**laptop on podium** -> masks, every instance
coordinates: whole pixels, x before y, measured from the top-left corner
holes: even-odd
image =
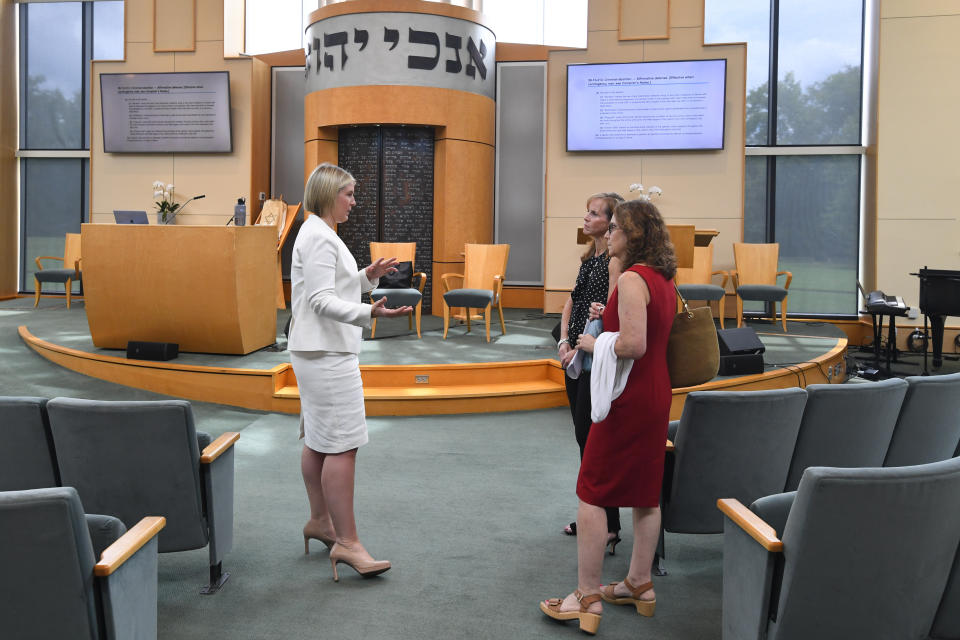
[[[146,211],[142,211],[114,210],[113,213],[117,224],[148,224],[148,220]]]

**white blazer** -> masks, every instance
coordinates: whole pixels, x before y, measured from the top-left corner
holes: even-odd
[[[371,326],[371,305],[360,302],[362,293],[372,290],[380,280],[371,282],[363,269],[358,270],[355,259],[339,236],[318,216],[311,214],[300,228],[293,248],[291,272],[291,297],[292,317],[287,348],[292,351],[327,351],[359,354],[362,338],[362,328]]]

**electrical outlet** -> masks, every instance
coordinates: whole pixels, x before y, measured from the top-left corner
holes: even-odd
[[[429,376],[427,375],[416,375],[415,378],[415,383],[418,384],[429,384]]]
[[[259,199],[260,201],[264,201],[266,200],[266,196],[265,192],[259,192]]]

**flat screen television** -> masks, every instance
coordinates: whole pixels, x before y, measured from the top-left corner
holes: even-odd
[[[100,74],[100,80],[104,152],[109,153],[207,153],[232,152],[232,144],[229,71],[203,72]]]
[[[567,65],[567,151],[665,150],[714,150],[723,149],[726,59]]]

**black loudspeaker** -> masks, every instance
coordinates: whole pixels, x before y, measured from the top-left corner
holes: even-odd
[[[729,355],[721,355],[720,360],[718,375],[729,376],[736,376],[763,373],[764,367],[763,356],[760,354],[733,354]]]
[[[161,361],[165,361],[173,359],[178,356],[179,347],[177,343],[148,342],[138,341],[129,341],[127,345],[126,358],[131,359]]]
[[[721,330],[717,332],[718,336],[720,353],[721,356],[730,355],[762,354],[765,350],[764,346],[753,329],[749,327],[742,327],[733,329]]]

